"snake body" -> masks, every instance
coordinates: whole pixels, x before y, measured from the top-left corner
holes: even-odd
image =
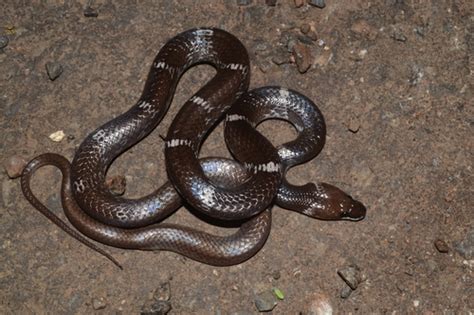
[[[24,195],[36,208],[71,235],[113,260],[109,255],[64,223],[34,196],[29,185],[31,177],[36,170],[45,165],[54,165],[61,170],[63,177],[61,193],[64,210],[70,222],[83,234],[97,241],[116,247],[147,250],[170,250],[211,265],[230,265],[239,263],[254,255],[263,245],[270,232],[272,203],[320,219],[346,219],[359,220],[365,216],[366,208],[336,187],[323,183],[294,186],[284,178],[288,169],[314,158],[321,150],[325,141],[325,124],[322,114],[312,101],[295,91],[277,87],[266,87],[247,92],[249,81],[249,60],[244,46],[231,34],[219,29],[194,29],[182,33],[168,41],[155,58],[140,99],[130,110],[92,132],[79,147],[71,164],[62,156],[49,153],[34,158],[24,169],[21,182]],[[165,141],[166,167],[170,181],[149,195],[138,199],[126,199],[112,195],[105,186],[105,178],[108,167],[116,157],[148,135],[160,122],[168,108],[180,77],[188,68],[201,63],[211,64],[216,70],[216,75],[185,103],[172,123]],[[243,222],[238,231],[229,236],[218,236],[186,227],[171,224],[157,223],[182,205],[184,201],[206,216],[222,220]],[[225,118],[225,137],[228,148],[237,161],[220,158],[198,159],[199,150],[208,133]],[[255,127],[266,119],[279,119],[287,121],[294,126],[298,134],[297,138],[276,148]]]

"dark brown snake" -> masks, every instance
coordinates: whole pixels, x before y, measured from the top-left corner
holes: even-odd
[[[319,153],[324,145],[326,132],[323,116],[312,101],[295,91],[277,87],[266,87],[247,92],[249,81],[249,61],[247,51],[238,39],[223,30],[215,29],[194,29],[182,33],[168,41],[155,58],[148,76],[142,96],[134,107],[91,133],[81,144],[71,164],[63,156],[49,153],[34,158],[24,169],[21,180],[23,193],[30,203],[52,221],[81,242],[106,256],[120,266],[116,260],[81,234],[107,245],[123,248],[147,250],[170,250],[210,265],[233,265],[247,260],[262,247],[270,232],[272,203],[319,219],[332,220],[342,219],[359,220],[365,217],[366,209],[362,204],[334,186],[323,183],[294,186],[285,179],[286,171],[295,165],[309,161]],[[215,76],[184,104],[172,123],[165,141],[166,167],[170,181],[149,195],[138,199],[127,199],[112,195],[104,184],[107,170],[116,157],[148,135],[159,123],[167,111],[180,77],[190,67],[203,63],[212,65],[216,70]],[[61,199],[66,216],[79,233],[46,208],[33,194],[30,188],[30,180],[35,170],[46,165],[54,165],[62,171]],[[205,216],[221,220],[243,222],[238,231],[230,236],[218,236],[179,225],[158,223],[183,205],[183,200]],[[198,159],[199,150],[208,133],[225,117],[225,140],[230,151],[237,161],[221,158]],[[285,120],[294,126],[298,134],[297,139],[275,148],[255,127],[267,118]]]

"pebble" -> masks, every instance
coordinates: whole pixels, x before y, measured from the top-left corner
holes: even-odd
[[[310,30],[311,26],[309,24],[305,23],[300,26],[300,30],[303,34],[307,34]]]
[[[5,35],[0,35],[0,49],[2,49],[8,46],[9,42],[9,38]]]
[[[1,199],[3,202],[3,207],[7,207],[11,206],[14,202],[15,197],[12,193],[15,184],[14,181],[6,180],[2,182],[2,192]]]
[[[368,52],[368,50],[366,49],[361,49],[357,54],[357,55],[359,59],[359,60],[363,60],[366,56]]]
[[[287,51],[291,53],[291,51],[292,53],[295,46],[298,42],[297,39],[293,38],[291,38],[287,41],[286,48],[287,46]]]
[[[62,73],[63,72],[63,68],[62,65],[56,62],[47,62],[45,67],[49,78],[52,82],[53,81],[59,77]]]
[[[289,56],[287,52],[283,50],[277,50],[274,54],[271,59],[274,64],[280,65],[284,64],[289,63]]]
[[[170,282],[168,281],[164,282],[162,282],[155,290],[153,294],[153,298],[156,300],[167,301],[169,301],[171,297],[171,291]]]
[[[113,195],[119,196],[124,194],[126,189],[126,180],[125,176],[121,175],[116,175],[110,177],[106,179],[106,186],[110,191]]]
[[[23,170],[27,163],[27,162],[24,158],[17,156],[12,156],[6,160],[3,165],[8,177],[12,179],[20,177]]]
[[[89,6],[88,6],[84,9],[83,13],[85,17],[98,17],[98,11],[95,9]]]
[[[391,37],[397,41],[401,42],[405,42],[407,41],[407,37],[403,34],[401,30],[397,30],[392,33]]]
[[[263,52],[269,49],[268,48],[268,47],[266,42],[262,40],[261,40],[257,42],[256,43],[254,47],[254,50],[258,52]]]
[[[366,20],[360,19],[359,19],[352,24],[350,30],[357,35],[364,36],[368,38],[370,40],[374,40],[377,36],[377,29],[371,26]]]
[[[434,245],[439,252],[442,253],[447,253],[449,252],[449,248],[445,241],[441,239],[437,239],[434,243]]]
[[[275,295],[270,291],[265,291],[263,292],[258,294],[255,298],[255,304],[259,312],[267,312],[273,310],[277,304],[277,301]]]
[[[430,274],[435,272],[439,270],[440,269],[437,262],[435,260],[431,259],[427,259],[425,262],[426,269]]]
[[[329,299],[326,295],[320,293],[316,293],[309,297],[309,302],[305,308],[304,314],[313,315],[332,315],[333,313],[333,309]]]
[[[293,56],[295,57],[295,61],[299,72],[304,73],[308,71],[308,70],[311,66],[312,62],[312,58],[311,51],[309,47],[303,44],[297,43],[293,48]]]
[[[356,266],[352,265],[347,267],[346,267],[337,271],[338,275],[343,279],[352,290],[355,290],[358,286],[362,280],[362,278],[360,274],[360,269]]]
[[[359,130],[361,125],[359,119],[352,117],[349,121],[347,125],[348,130],[353,133],[357,133]]]
[[[449,186],[446,190],[446,192],[444,198],[446,202],[450,203],[455,199],[457,191],[456,188],[450,187]]]
[[[313,41],[317,41],[318,39],[318,35],[314,26],[312,25],[311,24],[310,29],[306,35]]]
[[[169,313],[171,311],[172,307],[169,301],[156,301],[150,304],[145,304],[142,308],[140,312],[141,315],[165,315]]]
[[[308,0],[308,4],[312,6],[318,7],[319,8],[324,8],[326,5],[324,0]]]
[[[305,35],[298,35],[297,37],[298,41],[304,44],[311,45],[313,44],[313,41],[309,36]]]
[[[92,306],[94,310],[98,310],[105,309],[107,305],[106,301],[105,299],[101,297],[102,298],[93,298],[92,302]]]
[[[318,55],[315,59],[314,63],[319,66],[322,67],[326,66],[332,59],[333,57],[333,53],[329,50],[323,50],[321,54]]]
[[[265,0],[266,5],[269,6],[276,6],[277,2],[277,0]]]
[[[272,67],[272,63],[269,60],[265,59],[260,61],[259,60],[258,65],[259,69],[264,73],[268,72],[271,68]]]
[[[273,271],[272,274],[272,278],[276,280],[280,279],[281,278],[281,274],[280,271],[276,270],[277,271]]]
[[[474,229],[471,229],[467,234],[465,238],[455,246],[456,251],[460,254],[466,259],[469,260],[474,259]]]
[[[304,0],[294,0],[294,3],[295,7],[299,8],[300,7],[304,5]]]
[[[424,74],[423,70],[420,66],[416,65],[414,65],[413,67],[412,65],[411,74],[409,80],[410,85],[413,86],[414,86],[420,83],[424,76]]]
[[[237,0],[237,5],[242,6],[246,6],[251,4],[253,2],[250,0]]]
[[[163,315],[168,314],[172,308],[170,301],[171,295],[170,283],[171,282],[167,281],[162,283],[154,290],[152,299],[146,302],[143,306],[141,312],[142,315]]]
[[[340,292],[340,296],[343,300],[344,299],[348,298],[351,294],[353,290],[347,285],[344,285]]]
[[[52,141],[57,142],[59,142],[63,140],[65,136],[65,132],[64,134],[63,130],[59,130],[49,135],[49,137]]]

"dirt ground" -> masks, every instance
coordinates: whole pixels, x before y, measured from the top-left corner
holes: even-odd
[[[298,8],[293,1],[279,1],[273,7],[261,0],[245,1],[95,1],[90,4],[98,17],[85,17],[86,1],[5,1],[0,8],[0,33],[10,40],[0,52],[1,160],[16,156],[28,159],[45,152],[58,152],[71,160],[76,149],[88,133],[131,107],[139,97],[152,60],[165,41],[184,30],[199,26],[221,27],[238,37],[248,49],[251,60],[251,86],[280,85],[299,91],[317,102],[325,117],[328,131],[326,147],[316,159],[291,171],[288,178],[295,183],[323,181],[337,185],[368,205],[368,216],[361,222],[323,222],[274,207],[272,232],[263,249],[255,257],[238,266],[218,268],[191,261],[171,252],[146,252],[107,248],[125,267],[122,271],[54,226],[24,199],[18,179],[10,179],[3,171],[0,177],[2,187],[0,217],[0,314],[137,314],[153,301],[153,291],[169,284],[170,292],[160,293],[172,308],[169,314],[255,314],[261,294],[277,288],[285,294],[271,313],[277,314],[350,314],[470,314],[474,311],[473,126],[472,80],[473,34],[473,5],[471,1],[388,0],[380,1],[328,0],[324,9],[305,4]],[[140,197],[166,181],[162,138],[179,106],[213,76],[212,67],[201,66],[192,69],[182,78],[171,109],[165,120],[150,136],[120,157],[112,166],[108,175],[124,174],[127,179],[127,197]],[[46,204],[60,214],[59,190],[60,172],[48,166],[38,172],[33,181],[34,190]],[[264,123],[260,129],[276,143],[283,143],[295,135],[286,123]],[[204,144],[202,155],[228,156],[220,126]],[[215,230],[182,209],[168,220]],[[357,279],[355,290],[349,289],[338,273],[352,267]],[[64,71],[53,81],[47,76],[46,63],[60,64]],[[61,129],[67,137],[56,143],[48,136]]]

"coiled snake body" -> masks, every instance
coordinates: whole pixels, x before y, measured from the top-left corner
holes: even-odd
[[[208,264],[217,265],[230,265],[239,263],[254,255],[263,245],[270,232],[272,203],[320,219],[346,219],[359,220],[365,216],[365,207],[337,188],[324,183],[295,186],[287,182],[285,175],[289,168],[314,158],[322,149],[325,139],[325,125],[321,113],[311,100],[294,91],[277,87],[266,87],[247,92],[249,81],[249,60],[244,46],[231,34],[219,29],[194,29],[182,33],[168,41],[155,58],[142,95],[134,107],[91,133],[80,146],[71,164],[62,156],[49,153],[34,158],[24,169],[21,182],[25,197],[41,212],[71,235],[119,264],[110,256],[62,221],[42,204],[31,192],[29,182],[35,170],[45,165],[53,165],[59,168],[63,175],[61,194],[64,210],[70,222],[83,234],[97,241],[116,247],[147,250],[170,250]],[[171,124],[165,143],[166,167],[170,181],[149,195],[138,199],[126,199],[112,195],[105,186],[105,178],[108,167],[116,157],[148,135],[158,124],[166,113],[180,77],[188,68],[201,63],[211,64],[216,70],[216,75],[185,103]],[[172,224],[157,223],[180,207],[183,199],[199,212],[216,219],[243,222],[236,233],[223,237]],[[199,149],[206,136],[223,119],[225,119],[225,140],[232,154],[238,161],[220,158],[198,159]],[[298,132],[297,138],[276,148],[256,130],[256,125],[267,119],[281,119],[290,122]]]

